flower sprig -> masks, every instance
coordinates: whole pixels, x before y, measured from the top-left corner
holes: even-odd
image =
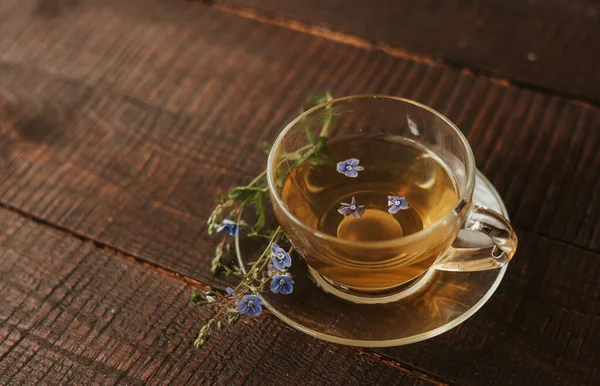
[[[241,315],[258,316],[262,311],[263,300],[258,296],[268,283],[271,292],[286,295],[293,291],[293,279],[287,271],[292,264],[291,254],[293,247],[286,251],[278,245],[283,242],[284,235],[281,227],[266,231],[266,201],[268,190],[265,170],[260,173],[248,184],[230,189],[226,196],[219,198],[217,205],[209,217],[207,222],[209,235],[224,233],[222,241],[217,244],[211,266],[212,272],[238,276],[242,279],[235,288],[228,288],[225,294],[210,290],[192,292],[190,300],[198,306],[214,306],[218,309],[213,316],[201,329],[195,343],[198,348],[204,345],[215,329],[221,332],[226,326],[236,324]],[[231,237],[235,237],[240,227],[248,225],[239,221],[242,211],[250,209],[255,211],[257,219],[247,237],[264,237],[268,239],[268,243],[258,259],[254,261],[245,273],[238,267],[229,267],[223,263],[223,255],[231,250]],[[292,152],[280,154],[280,164],[286,162],[292,165],[291,170],[308,162],[313,165],[321,165],[334,162],[327,148],[328,130],[333,121],[333,116],[329,111],[331,107],[326,107],[322,119],[323,124],[317,139],[308,126],[305,131],[309,144]],[[310,108],[333,99],[329,92],[309,97],[307,107]],[[276,183],[281,187],[287,177],[287,173],[277,174]],[[265,268],[269,268],[265,276]]]

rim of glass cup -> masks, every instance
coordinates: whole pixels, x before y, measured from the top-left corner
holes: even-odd
[[[404,98],[381,94],[361,94],[337,98],[316,106],[304,112],[291,121],[279,134],[274,143],[269,154],[267,168],[267,177],[268,187],[277,204],[289,219],[297,226],[321,239],[349,246],[374,247],[387,247],[410,243],[431,233],[449,221],[456,213],[456,209],[464,206],[463,202],[469,202],[474,188],[475,178],[475,164],[473,152],[466,138],[457,126],[445,116],[434,109],[415,101]],[[342,239],[322,232],[309,226],[298,219],[290,212],[281,199],[280,195],[276,188],[275,181],[273,177],[273,166],[276,154],[286,135],[299,121],[326,106],[353,99],[368,99],[366,98],[387,99],[410,104],[435,115],[448,125],[455,133],[467,154],[466,171],[467,179],[464,192],[455,203],[450,211],[428,228],[403,237],[381,241],[355,241]]]

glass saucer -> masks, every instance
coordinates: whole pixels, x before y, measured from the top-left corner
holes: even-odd
[[[403,345],[428,339],[447,331],[465,321],[484,305],[499,285],[507,268],[477,272],[454,272],[430,270],[412,286],[397,297],[385,303],[358,302],[344,299],[325,281],[314,275],[301,257],[295,254],[290,272],[295,281],[293,293],[288,295],[274,294],[266,290],[261,296],[267,308],[276,316],[293,327],[312,336],[331,342],[347,345],[367,347],[386,347]],[[492,184],[478,170],[474,195],[475,204],[498,211],[508,218],[505,206]],[[256,259],[266,246],[266,240],[247,239],[245,231],[239,231],[235,240],[238,262],[245,272],[245,266]],[[478,233],[462,230],[456,243],[467,242],[471,245],[480,242],[484,245],[489,245],[489,241]]]

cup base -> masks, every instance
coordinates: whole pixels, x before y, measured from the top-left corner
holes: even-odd
[[[351,302],[358,304],[382,304],[394,302],[412,295],[417,292],[430,281],[434,274],[433,270],[429,270],[407,282],[391,288],[379,291],[362,291],[336,282],[319,273],[312,268],[308,267],[309,274],[314,283],[325,292]]]

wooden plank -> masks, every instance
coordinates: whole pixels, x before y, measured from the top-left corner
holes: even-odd
[[[186,189],[187,203],[198,188],[200,172],[193,170],[198,162],[215,166],[212,171],[201,173],[213,188],[225,189],[236,180],[210,173],[240,173],[250,175],[263,167],[262,141],[272,140],[310,93],[327,88],[337,95],[371,92],[399,95],[419,100],[442,111],[466,133],[474,149],[479,167],[489,176],[502,193],[517,225],[589,248],[600,250],[600,125],[598,108],[465,72],[372,52],[225,14],[195,3],[141,2],[100,2],[89,0],[64,9],[51,18],[38,16],[18,1],[3,2],[0,9],[8,23],[0,38],[0,60],[58,76],[76,79],[134,97],[124,99],[127,107],[117,107],[118,102],[97,100],[111,96],[90,97],[89,105],[73,96],[88,113],[73,119],[92,136],[104,136],[109,150],[120,149],[117,159],[109,161],[122,173],[140,167],[138,157],[153,157],[146,166],[164,168],[165,178],[185,179],[166,190]],[[42,90],[42,86],[16,75],[18,67],[4,67],[5,98],[13,105],[37,97],[23,90]],[[124,138],[143,147],[142,153],[123,147]],[[106,162],[108,154],[88,149],[81,152],[86,156],[93,154]],[[48,88],[46,98],[67,98]],[[167,166],[161,151],[178,160]],[[82,149],[90,137],[79,137],[81,142],[72,148]],[[103,126],[90,121],[89,114],[101,117]],[[197,209],[183,208],[184,212],[197,216]],[[171,200],[178,192],[162,191]],[[153,106],[164,108],[173,114],[163,114]],[[55,141],[48,133],[44,140]],[[80,88],[75,95],[88,92]],[[63,155],[70,159],[82,155]],[[122,162],[138,162],[127,166]],[[61,126],[65,119],[58,117]]]
[[[233,139],[223,142],[208,139],[204,148],[199,145],[204,133],[196,131],[193,118],[166,112],[140,102],[69,82],[57,81],[22,69],[5,66],[0,73],[3,86],[4,105],[2,147],[9,156],[4,159],[2,200],[10,206],[81,236],[112,247],[164,268],[223,288],[226,282],[209,274],[211,241],[205,237],[204,221],[211,208],[205,204],[205,197],[212,197],[233,182],[247,179],[248,170],[234,166],[242,155],[219,147],[232,146]],[[505,383],[507,374],[502,364],[503,355],[523,357],[523,364],[510,364],[516,379],[554,381],[554,370],[560,366],[563,381],[592,380],[596,375],[591,364],[595,359],[594,347],[599,343],[600,289],[599,254],[520,229],[521,247],[505,281],[490,303],[465,325],[432,341],[394,350],[377,351],[392,359],[442,379],[463,384],[479,384],[490,376],[495,384]],[[465,119],[473,119],[471,110],[465,108]],[[475,372],[459,371],[466,366],[474,368]],[[259,167],[250,160],[244,167]],[[195,142],[203,152],[193,151]],[[40,126],[53,130],[36,130]]]
[[[255,385],[296,383],[300,379],[306,385],[321,385],[324,379],[339,384],[359,385],[366,384],[424,385],[443,384],[426,378],[417,372],[403,370],[351,349],[332,345],[310,338],[278,322],[274,317],[244,318],[227,334],[215,335],[201,351],[191,345],[199,327],[210,312],[190,306],[188,297],[192,288],[159,273],[144,268],[49,227],[35,223],[29,219],[3,209],[0,213],[0,296],[2,300],[0,311],[0,384],[6,385],[159,384]]]
[[[27,77],[43,78],[42,74],[19,74],[18,68],[3,66],[4,104],[13,116],[28,103],[35,106],[28,113],[33,121],[25,129],[6,123],[4,127],[13,137],[23,130],[30,140],[35,131],[45,133],[42,139],[58,147],[80,141],[72,147],[83,151],[60,156],[71,161],[84,157],[79,163],[90,163],[92,154],[103,162],[94,165],[95,170],[116,169],[122,174],[141,167],[142,160],[155,153],[147,166],[164,166],[163,196],[172,200],[178,193],[169,190],[183,189],[188,205],[203,178],[221,190],[240,178],[231,180],[195,170],[197,163],[214,166],[211,173],[241,173],[249,176],[265,166],[261,140],[271,140],[302,102],[303,98],[315,89],[329,88],[338,95],[370,91],[405,95],[436,107],[457,123],[467,135],[474,149],[479,166],[493,181],[504,197],[517,225],[597,250],[600,246],[600,215],[598,172],[600,168],[600,122],[597,108],[574,103],[564,99],[494,82],[487,78],[390,58],[380,54],[355,50],[354,65],[349,67],[347,75],[351,79],[369,71],[380,75],[371,81],[343,82],[333,66],[319,68],[321,76],[316,83],[299,83],[287,100],[266,85],[256,87],[262,91],[241,102],[234,95],[240,82],[249,87],[258,79],[268,78],[270,74],[260,71],[238,76],[238,80],[225,87],[225,94],[214,94],[216,111],[165,114],[151,105],[124,98],[120,101],[110,100],[112,94],[90,96],[89,103],[77,96],[89,92],[84,87],[60,97],[52,87],[77,89],[74,84],[52,86],[41,96],[32,95],[31,89],[42,92],[47,80],[37,80],[34,86]],[[61,97],[77,101],[79,106],[73,117],[62,117],[61,113],[43,112],[45,98],[56,104]],[[78,131],[78,136],[62,144],[44,128],[34,129],[43,119],[53,119],[66,131]],[[98,136],[104,137],[106,148],[82,149]],[[299,76],[304,79],[316,70],[308,64]],[[178,208],[196,217],[198,209]],[[176,163],[165,166],[164,152]],[[18,156],[20,144],[15,144],[10,153]],[[167,188],[172,178],[185,180]],[[31,158],[30,146],[24,146],[25,157]],[[121,148],[115,157],[104,153]],[[23,167],[20,163],[7,163],[7,167]],[[399,84],[397,78],[387,78],[385,74],[393,74],[403,81]],[[55,118],[43,118],[40,114],[56,114]],[[208,99],[214,90],[208,90],[202,97]],[[21,206],[26,195],[13,204]],[[16,181],[6,180],[6,185],[12,187]],[[64,127],[70,118],[75,126]],[[129,149],[135,143],[144,149]],[[343,52],[351,49],[333,45]],[[238,162],[243,153],[243,165]]]
[[[0,105],[1,129],[0,200],[7,205],[128,253],[146,258],[175,271],[210,281],[209,274],[198,269],[211,252],[211,243],[206,237],[205,221],[212,208],[211,199],[231,186],[246,181],[264,165],[264,155],[254,133],[264,128],[272,139],[278,128],[271,123],[257,122],[241,133],[226,125],[202,128],[202,119],[164,111],[132,99],[82,86],[73,82],[55,81],[41,74],[13,67],[0,67]],[[427,95],[415,90],[416,97],[443,109],[462,123],[475,148],[479,164],[505,196],[516,225],[595,249],[599,246],[598,189],[597,178],[600,162],[596,132],[599,114],[597,110],[572,104],[560,99],[497,85],[468,75],[450,73],[444,77],[460,76],[450,83],[457,87],[444,92],[444,87]],[[573,199],[561,201],[558,207],[548,204],[568,194]],[[445,74],[430,69],[433,80]],[[499,138],[492,133],[503,130]],[[538,126],[545,130],[538,135]]]
[[[596,39],[600,20],[600,6],[587,0],[509,1],[445,1],[427,0],[423,1],[395,0],[379,1],[375,4],[358,0],[309,0],[300,2],[291,0],[217,0],[214,5],[219,9],[253,18],[267,18],[270,22],[305,30],[314,30],[315,26],[325,28],[314,32],[367,45],[403,56],[421,55],[457,67],[473,68],[517,81],[599,102],[600,92],[596,86],[600,78],[597,69],[600,42]],[[340,32],[348,35],[340,37]]]

